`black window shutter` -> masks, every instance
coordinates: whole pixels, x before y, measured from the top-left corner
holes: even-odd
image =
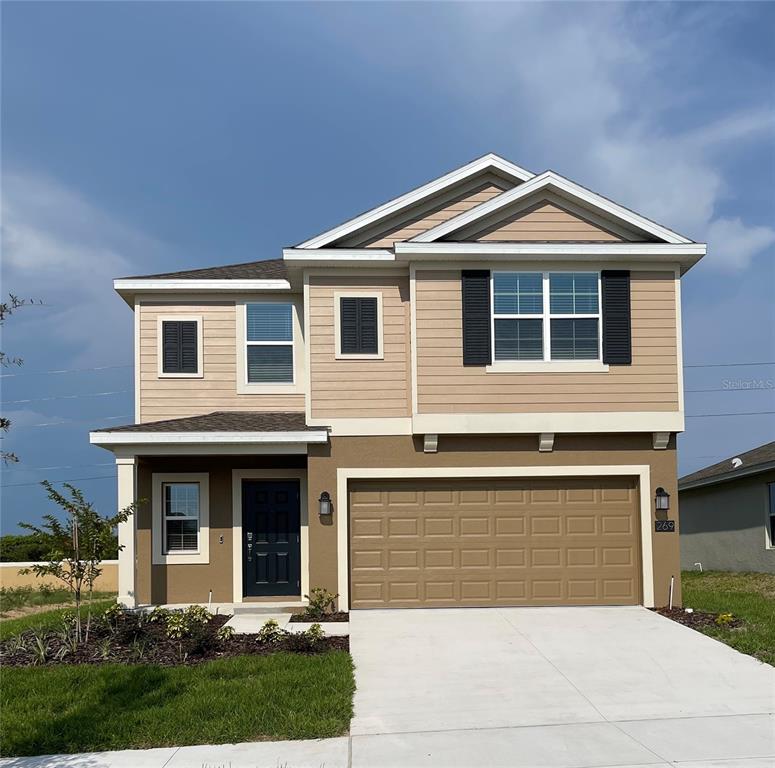
[[[463,334],[463,365],[468,366],[483,366],[491,363],[491,345],[490,330],[491,326],[490,309],[490,272],[486,270],[462,270],[462,312]]]
[[[378,302],[376,297],[340,297],[340,336],[341,354],[378,354]]]
[[[162,321],[162,372],[167,373],[198,373],[198,338],[196,321]]]
[[[602,270],[601,275],[602,301],[602,323],[603,363],[615,365],[632,365],[630,285],[630,272],[626,270]]]

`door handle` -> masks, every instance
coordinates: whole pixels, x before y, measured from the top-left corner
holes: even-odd
[[[247,540],[247,558],[248,562],[252,561],[253,536],[252,532],[247,532],[246,538]]]

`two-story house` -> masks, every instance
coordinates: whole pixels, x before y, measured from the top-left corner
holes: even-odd
[[[120,599],[127,604],[300,600],[314,585],[340,593],[340,608],[608,604],[664,605],[675,576],[674,602],[680,603],[679,532],[663,520],[677,521],[675,434],[683,430],[680,277],[704,255],[706,248],[551,171],[537,175],[489,154],[265,261],[115,280],[115,288],[134,311],[136,424],[91,432],[91,441],[116,454],[119,507],[141,498],[148,501],[120,530]]]

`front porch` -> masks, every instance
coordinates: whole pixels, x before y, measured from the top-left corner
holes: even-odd
[[[139,510],[119,529],[119,601],[129,607],[200,604],[239,613],[289,613],[303,608],[310,588],[310,509],[307,476],[307,443],[328,442],[326,430],[305,427],[303,414],[234,414],[228,413],[144,424],[92,433],[92,442],[112,450],[116,454],[119,509],[138,500]]]

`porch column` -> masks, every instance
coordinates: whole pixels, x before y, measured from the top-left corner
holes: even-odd
[[[134,608],[136,604],[136,516],[136,512],[129,516],[128,520],[118,525],[118,544],[124,548],[119,550],[118,559],[118,602],[129,608]],[[125,458],[116,458],[117,474],[117,504],[118,510],[123,509],[136,501],[136,458],[134,456]]]

